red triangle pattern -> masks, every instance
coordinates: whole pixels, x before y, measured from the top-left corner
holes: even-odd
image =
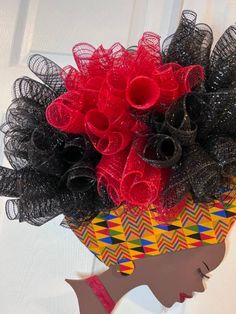
[[[111,228],[120,226],[120,224],[116,223],[113,222],[108,220],[107,223],[108,227]]]
[[[144,246],[143,248],[145,252],[145,253],[156,252],[156,249],[151,248],[147,247]]]
[[[142,254],[134,255],[132,256],[138,259],[144,258],[145,256],[145,255],[143,252]]]
[[[222,202],[215,202],[214,205],[215,208],[224,209],[224,206]]]
[[[200,241],[198,241],[194,243],[192,243],[190,244],[196,247],[200,247],[204,244]]]
[[[202,240],[206,240],[213,239],[213,237],[211,236],[209,236],[203,233],[200,234]]]
[[[132,268],[122,264],[122,262],[119,266],[120,272],[124,272],[125,274],[126,271],[133,270]]]
[[[109,229],[103,229],[96,232],[102,234],[109,236],[110,236]]]

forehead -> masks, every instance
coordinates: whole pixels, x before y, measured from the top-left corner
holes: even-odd
[[[236,208],[235,191],[234,186],[225,188],[221,200],[214,201],[211,205],[201,204],[195,204],[190,197],[185,207],[177,219],[168,224],[163,223],[158,220],[158,214],[152,206],[147,210],[138,215],[127,211],[125,205],[111,211],[108,215],[100,214],[87,226],[82,226],[78,228],[72,228],[77,237],[84,243],[86,247],[108,266],[115,264],[122,264],[142,258],[146,256],[151,256],[193,248],[197,248],[206,245],[220,243],[224,241],[228,233],[236,218]],[[126,267],[132,267],[132,263]],[[133,272],[131,270],[126,272]]]

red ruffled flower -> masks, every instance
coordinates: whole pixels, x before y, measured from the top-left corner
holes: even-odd
[[[194,65],[183,67],[176,63],[162,64],[160,49],[160,37],[153,33],[145,32],[140,40],[136,50],[127,50],[121,44],[117,43],[107,49],[100,45],[97,49],[86,43],[77,44],[73,49],[73,54],[78,70],[71,66],[64,67],[62,74],[67,92],[56,99],[46,108],[46,117],[49,124],[63,132],[87,135],[96,149],[103,155],[97,167],[98,190],[101,184],[105,185],[112,200],[118,205],[123,202],[133,205],[145,206],[151,203],[157,204],[159,199],[160,185],[163,180],[164,172],[147,164],[139,155],[140,150],[144,142],[140,135],[148,133],[148,126],[135,118],[131,111],[143,113],[153,109],[163,112],[180,97],[189,92],[204,79],[204,71],[200,65]]]
[[[124,117],[124,126],[131,107],[143,112],[154,108],[161,111],[166,110],[169,105],[185,94],[190,92],[192,88],[198,84],[203,80],[204,76],[203,68],[199,65],[194,65],[183,67],[175,63],[162,64],[161,59],[159,40],[159,36],[153,33],[145,32],[140,40],[136,51],[130,51],[126,49],[118,43],[114,44],[111,48],[105,49],[101,46],[96,49],[92,46],[84,43],[76,45],[73,49],[74,56],[78,70],[70,66],[65,67],[62,74],[66,87],[68,91],[75,92],[80,95],[80,100],[76,103],[64,105],[71,102],[71,96],[66,93],[60,97],[60,101],[57,99],[48,106],[46,113],[47,120],[53,126],[65,132],[75,133],[79,133],[75,120],[81,120],[81,114],[87,113],[90,109],[97,108],[100,112],[95,122],[95,115],[91,114],[86,119],[86,123],[89,123],[88,118],[91,117],[91,123],[99,124],[99,118],[104,114],[109,120],[110,126],[115,123],[116,117]],[[78,118],[69,119],[65,126],[65,120],[60,117],[65,111],[67,115],[77,116]],[[121,115],[125,110],[127,115]]]
[[[154,204],[158,199],[161,181],[162,170],[151,166],[140,157],[145,142],[145,138],[137,138],[131,146],[116,155],[108,156],[104,155],[99,163],[97,167],[97,173],[98,187],[101,185],[105,185],[114,203],[118,205],[123,202],[125,202],[130,205],[144,207],[148,204]]]

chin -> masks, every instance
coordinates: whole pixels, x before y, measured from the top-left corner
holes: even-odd
[[[185,298],[181,300],[182,299],[167,300],[162,300],[158,299],[161,304],[167,308],[173,307],[172,306],[176,303],[182,303],[186,302],[187,299],[192,297],[188,296],[186,296]]]
[[[159,300],[159,301],[164,307],[169,308],[173,306],[177,301],[178,303],[178,300],[168,301],[163,301]]]

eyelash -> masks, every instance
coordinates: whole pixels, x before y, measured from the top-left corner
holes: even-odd
[[[204,274],[203,273],[199,267],[198,270],[198,271],[201,277],[204,278],[209,279],[210,277]]]

